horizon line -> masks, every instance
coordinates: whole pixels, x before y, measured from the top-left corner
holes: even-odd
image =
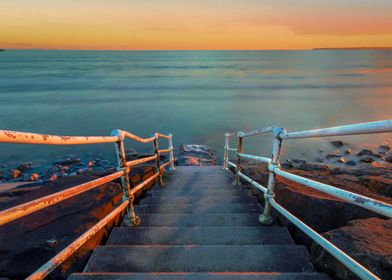
[[[67,51],[136,51],[195,51],[308,51],[315,50],[313,51],[326,50],[392,50],[392,46],[390,47],[321,47],[301,49],[98,49],[80,48],[82,49],[74,48],[1,48],[0,46],[0,50],[6,51],[9,50],[34,50]]]

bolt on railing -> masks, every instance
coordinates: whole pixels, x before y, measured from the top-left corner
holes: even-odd
[[[273,219],[271,216],[271,206],[279,212],[317,243],[337,259],[350,270],[362,279],[380,279],[368,270],[300,220],[275,201],[275,188],[277,175],[285,178],[291,181],[296,182],[372,211],[390,218],[392,218],[392,205],[387,203],[354,193],[312,180],[281,170],[279,162],[283,139],[292,139],[333,136],[337,136],[392,132],[392,120],[383,120],[385,121],[372,122],[320,129],[294,132],[287,132],[284,128],[274,127],[269,127],[253,131],[246,133],[242,132],[238,132],[238,149],[231,149],[229,145],[229,139],[233,134],[225,133],[224,158],[224,162],[223,166],[226,170],[230,166],[235,168],[235,177],[234,184],[240,184],[240,178],[246,181],[264,193],[265,201],[263,213],[260,215],[259,220],[263,225],[269,225],[273,223]],[[242,153],[243,143],[243,138],[263,134],[266,133],[273,133],[273,146],[271,158],[251,155]],[[261,185],[241,172],[241,158],[245,158],[269,164],[268,165],[269,176],[267,188]],[[229,161],[229,151],[236,151],[236,164]]]
[[[35,212],[65,200],[119,178],[121,178],[121,182],[123,195],[123,202],[98,223],[87,231],[80,237],[65,248],[26,279],[42,279],[49,275],[52,271],[62,263],[105,226],[111,222],[119,215],[125,211],[124,223],[128,226],[138,225],[141,219],[135,214],[134,205],[135,194],[157,178],[161,186],[165,167],[169,165],[171,166],[170,170],[175,170],[174,165],[174,152],[172,138],[172,134],[167,135],[155,133],[153,137],[147,138],[142,138],[128,132],[117,129],[113,131],[111,136],[105,137],[63,136],[39,134],[12,131],[4,130],[0,130],[0,143],[29,144],[60,145],[72,145],[106,143],[115,143],[117,163],[117,172],[111,174],[52,194],[0,211],[0,226]],[[155,155],[148,157],[134,160],[127,162],[124,145],[124,139],[129,138],[142,143],[154,142]],[[129,176],[131,171],[131,167],[143,163],[147,162],[156,160],[156,173],[149,178],[136,186],[134,186]],[[166,138],[169,142],[169,147],[165,150],[159,150],[158,138]],[[160,154],[170,152],[170,160],[162,166],[160,162]]]

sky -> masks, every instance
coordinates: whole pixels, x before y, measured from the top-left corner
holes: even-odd
[[[148,50],[228,50],[307,49],[327,47],[392,47],[392,0],[222,0],[39,0],[0,0],[0,48],[14,48],[29,49],[33,48],[58,49]]]

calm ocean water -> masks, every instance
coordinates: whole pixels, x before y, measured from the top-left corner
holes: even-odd
[[[245,131],[272,125],[283,126],[292,131],[392,118],[392,51],[171,51],[123,52],[101,51],[0,51],[0,129],[67,135],[109,135],[113,129],[120,128],[142,136],[149,136],[153,131],[172,132],[176,146],[182,143],[197,143],[210,145],[221,157],[224,132],[241,129]],[[0,162],[15,163],[27,160],[36,162],[53,160],[70,154],[83,158],[106,157],[111,158],[115,152],[112,144],[103,145],[64,147],[0,144]],[[284,146],[289,156],[313,156],[327,145],[328,139],[297,140]],[[261,136],[256,139],[246,140],[245,152],[270,155],[271,138]],[[375,145],[390,142],[388,135],[344,138],[354,144],[365,143]],[[131,142],[127,145],[146,153],[150,147],[135,145]]]

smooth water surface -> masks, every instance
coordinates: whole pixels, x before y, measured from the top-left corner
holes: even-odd
[[[0,129],[67,135],[109,135],[113,129],[118,128],[143,136],[148,136],[153,132],[173,133],[176,146],[183,143],[195,143],[211,145],[221,157],[223,150],[223,136],[226,131],[249,130],[272,125],[282,126],[292,131],[392,118],[392,51],[145,51],[114,52],[106,51],[10,51],[0,52]],[[24,161],[48,161],[71,154],[78,157],[112,157],[115,151],[112,144],[102,145],[65,147],[0,144],[0,162],[14,163]],[[286,151],[292,156],[314,156],[329,139],[299,140],[284,145]],[[269,155],[272,141],[269,136],[261,136],[245,142],[246,152]],[[391,136],[383,135],[344,138],[352,143],[373,144],[388,143]],[[141,146],[129,142],[128,146],[137,148],[140,152],[147,152],[151,146]]]

